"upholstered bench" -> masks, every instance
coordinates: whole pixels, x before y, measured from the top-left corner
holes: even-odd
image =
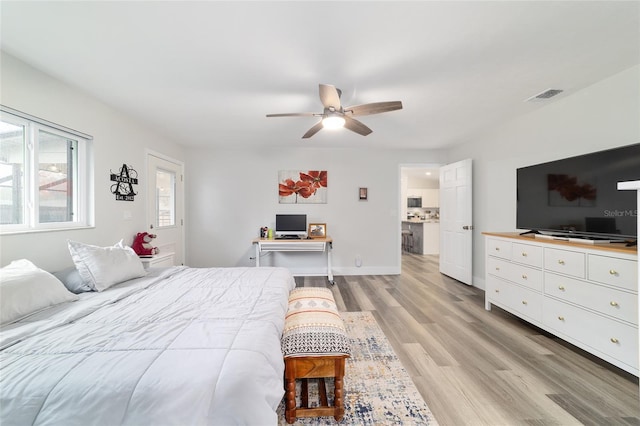
[[[285,418],[288,423],[293,423],[297,417],[333,416],[337,422],[344,416],[343,381],[345,370],[345,359],[349,357],[350,347],[343,322],[338,312],[331,290],[326,288],[302,287],[290,291],[288,308],[282,342],[285,365]],[[308,378],[318,378],[319,407],[308,407]],[[328,403],[324,377],[334,377],[334,402],[332,407]],[[296,399],[296,379],[301,379],[301,406],[297,408]]]

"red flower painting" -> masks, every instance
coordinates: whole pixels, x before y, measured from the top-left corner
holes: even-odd
[[[280,203],[326,203],[326,192],[328,183],[327,175],[327,171],[321,171],[312,170],[308,171],[279,171],[279,183],[278,187]]]
[[[300,172],[300,177],[301,181],[307,182],[311,182],[314,188],[327,187],[327,171],[310,171],[306,173]]]

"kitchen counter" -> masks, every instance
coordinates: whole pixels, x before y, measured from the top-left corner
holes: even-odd
[[[417,219],[402,221],[402,228],[403,230],[407,229],[413,232],[413,246],[412,253],[421,254],[439,254],[439,237],[440,235],[439,220],[435,219],[427,219],[425,220]]]

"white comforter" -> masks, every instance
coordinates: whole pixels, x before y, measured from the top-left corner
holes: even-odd
[[[0,331],[0,425],[188,425],[277,424],[276,409],[283,395],[283,360],[280,343],[289,292],[296,285],[288,270],[280,268],[217,268],[213,269],[174,268],[124,283],[100,293],[82,295],[80,300],[48,309]]]

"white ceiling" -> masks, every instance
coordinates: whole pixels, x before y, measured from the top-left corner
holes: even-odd
[[[600,80],[640,63],[640,1],[516,1],[328,2],[215,1],[13,2],[0,2],[2,50],[55,77],[92,94],[104,102],[158,128],[160,132],[185,145],[255,147],[292,146],[440,148],[472,140],[477,133],[561,99]],[[401,100],[405,109],[360,119],[374,131],[366,138],[343,129],[336,132],[322,131],[309,140],[299,139],[318,120],[313,117],[265,118],[266,113],[297,112],[321,112],[317,83],[333,84],[343,90],[342,104],[349,105],[380,101]],[[546,103],[527,103],[523,100],[552,87],[565,91]]]

